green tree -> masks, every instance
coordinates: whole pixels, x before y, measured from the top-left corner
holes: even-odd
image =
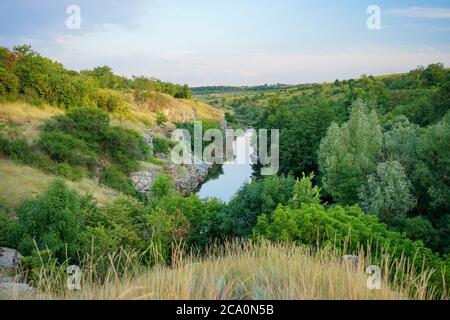
[[[250,183],[243,185],[229,203],[226,212],[224,219],[225,232],[230,235],[242,237],[251,235],[252,229],[256,224],[258,215],[266,214],[270,216],[274,209],[280,204],[287,204],[291,198],[294,188],[295,180],[291,177],[279,177],[275,176],[261,179],[255,179]]]
[[[419,162],[416,167],[414,175],[416,184],[424,190],[420,194],[422,205],[421,207],[430,206],[441,214],[448,213],[448,205],[450,202],[450,112],[438,124],[428,127],[423,135],[419,139],[418,147]],[[429,199],[429,203],[423,201]]]
[[[317,186],[313,186],[314,173],[312,173],[307,177],[303,172],[303,177],[296,181],[293,191],[293,196],[289,203],[289,206],[296,209],[301,207],[302,204],[321,204],[320,195],[320,188]]]
[[[374,171],[381,151],[382,141],[382,135],[380,126],[377,115],[374,111],[369,112],[364,103],[359,100],[353,104],[349,121],[340,126],[334,123],[329,128],[327,134],[323,139],[320,145],[318,154],[319,166],[322,177],[322,186],[324,190],[332,195],[334,199],[341,203],[346,204],[356,203],[358,200],[357,190],[365,183],[366,177]]]
[[[397,219],[405,217],[408,212],[414,208],[417,202],[411,192],[411,185],[406,176],[405,171],[398,161],[388,161],[378,165],[376,172],[368,177],[367,185],[361,188],[360,195],[360,202],[366,213],[377,215],[382,221],[391,222]]]
[[[405,116],[398,116],[384,125],[385,131],[383,134],[383,158],[387,160],[395,160],[400,162],[404,168],[405,168],[410,172],[416,163],[418,158],[417,151],[417,147],[421,131],[419,125],[411,124]]]

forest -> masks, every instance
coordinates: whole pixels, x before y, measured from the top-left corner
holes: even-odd
[[[383,255],[390,255],[392,265],[404,260],[417,272],[430,269],[429,286],[434,298],[447,297],[450,280],[450,128],[450,71],[438,63],[416,69],[404,74],[376,77],[364,75],[360,79],[338,80],[332,83],[248,88],[236,95],[236,88],[224,87],[192,90],[185,85],[177,85],[143,77],[126,78],[114,75],[108,66],[77,72],[65,69],[61,64],[41,56],[26,45],[12,49],[0,48],[0,104],[19,100],[38,107],[49,105],[62,112],[45,120],[32,142],[21,136],[16,124],[6,120],[0,121],[0,159],[54,174],[57,178],[45,189],[13,206],[0,196],[0,246],[16,249],[24,255],[21,265],[33,287],[54,292],[61,289],[61,275],[67,266],[75,264],[87,269],[96,261],[95,283],[107,281],[112,257],[118,252],[133,252],[139,256],[139,267],[151,268],[160,264],[176,267],[178,251],[207,256],[211,246],[227,245],[236,240],[258,243],[288,244],[320,250],[332,248],[340,254],[358,254],[363,250],[375,262],[382,264]],[[201,199],[195,194],[183,195],[176,191],[171,176],[163,173],[157,176],[148,193],[138,192],[130,181],[130,174],[137,170],[142,161],[159,162],[152,154],[170,152],[170,140],[155,138],[152,151],[138,131],[112,124],[111,118],[127,109],[124,92],[144,102],[152,92],[161,92],[179,99],[200,99],[224,110],[226,119],[231,127],[280,128],[280,170],[277,176],[265,177],[258,175],[261,166],[255,165],[253,179],[242,186],[229,203],[214,199]],[[87,178],[118,191],[119,197],[101,205],[93,195],[73,190],[67,183]],[[114,261],[115,273],[125,272],[128,256],[120,256]],[[407,282],[397,275],[386,275],[391,282]],[[157,125],[163,126],[169,120],[160,114]],[[192,128],[190,123],[176,123],[177,127]]]

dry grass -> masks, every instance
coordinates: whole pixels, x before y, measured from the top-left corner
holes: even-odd
[[[10,161],[0,159],[0,195],[8,204],[15,208],[25,199],[31,196],[42,193],[47,188],[51,181],[60,178],[43,172],[31,167],[16,164]],[[108,188],[103,187],[93,180],[85,178],[78,182],[66,181],[69,187],[83,193],[91,193],[97,200],[101,204],[107,204],[117,199],[121,194]]]
[[[37,136],[41,125],[43,121],[57,114],[61,114],[63,112],[56,108],[45,105],[40,107],[34,106],[22,101],[11,103],[5,103],[0,105],[0,122],[2,121],[14,123],[20,128],[20,134],[27,139],[28,142],[32,142]]]
[[[214,108],[205,103],[199,101],[184,99],[176,99],[166,94],[154,92],[146,102],[139,106],[135,106],[131,108],[131,112],[139,117],[145,117],[146,114],[153,115],[159,112],[163,113],[168,116],[169,121],[174,123],[177,122],[185,122],[197,120],[213,120],[217,121],[221,119],[224,113],[221,110]],[[153,116],[149,118],[153,120]]]
[[[122,254],[108,256],[112,265],[104,283],[92,281],[97,262],[90,264],[83,272],[82,289],[78,291],[62,290],[54,291],[53,275],[59,273],[46,268],[40,275],[41,287],[45,288],[44,292],[25,298],[36,299],[61,299],[154,300],[168,299],[189,300],[219,299],[224,300],[249,299],[340,300],[373,300],[428,299],[433,297],[433,291],[427,286],[428,272],[414,275],[409,269],[404,274],[405,286],[393,285],[385,277],[380,290],[370,290],[367,286],[367,276],[364,271],[366,266],[371,263],[367,259],[361,258],[357,267],[353,268],[338,262],[337,255],[331,250],[322,250],[315,252],[309,248],[285,244],[235,242],[222,247],[212,248],[206,256],[202,258],[192,254],[184,255],[180,249],[174,250],[172,267],[161,265],[142,270],[138,266],[137,259],[131,254],[126,254],[125,258],[118,258]],[[115,261],[128,261],[127,271],[122,277],[117,275]],[[389,272],[398,272],[402,267],[398,265]]]
[[[39,106],[41,107],[31,105],[28,103],[21,101],[10,103],[4,103],[0,105],[0,119],[8,119],[14,122],[20,123],[21,122],[35,120],[44,120],[49,118],[57,114],[61,114],[63,112],[61,110],[47,105]]]

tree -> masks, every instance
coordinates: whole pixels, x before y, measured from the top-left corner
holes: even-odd
[[[424,190],[420,197],[423,207],[431,206],[440,215],[449,212],[448,204],[450,203],[450,111],[440,122],[427,128],[419,140],[418,147],[419,162],[414,171],[415,183]],[[430,203],[422,201],[428,198]]]
[[[411,185],[406,176],[404,169],[398,161],[388,161],[378,165],[376,172],[368,177],[367,184],[361,188],[360,195],[360,204],[367,213],[377,215],[382,221],[391,222],[397,219],[405,217],[408,212],[415,207],[417,202],[411,193]]]
[[[281,130],[280,145],[280,174],[292,174],[298,178],[304,172],[307,174],[318,171],[317,156],[317,151],[321,140],[325,135],[330,125],[333,121],[338,121],[340,114],[339,109],[322,100],[317,101],[311,101],[311,105],[306,105],[296,108],[292,111],[286,110],[287,120],[284,125],[288,128]]]
[[[411,171],[417,161],[418,156],[417,153],[417,145],[421,131],[419,125],[411,124],[406,116],[398,116],[384,125],[385,132],[383,134],[383,158],[386,160],[394,160],[399,161],[404,168],[409,172]]]
[[[334,123],[330,126],[325,137],[323,138],[319,148],[318,156],[320,172],[322,176],[322,188],[327,192],[337,201],[343,204],[352,204],[358,201],[357,190],[366,182],[366,177],[374,171],[381,151],[382,141],[382,137],[381,128],[375,111],[368,112],[367,108],[362,101],[357,100],[352,107],[349,121],[340,126]]]
[[[225,216],[224,226],[227,234],[240,237],[251,235],[252,229],[256,224],[258,215],[266,214],[270,216],[274,209],[280,204],[287,204],[292,196],[295,180],[291,177],[280,177],[275,176],[254,180],[250,183],[243,185],[229,203]]]
[[[441,63],[438,63],[434,64],[430,64],[427,68],[422,71],[421,77],[422,81],[428,86],[432,86],[437,85],[445,79],[445,73],[446,71],[444,65]]]
[[[292,198],[289,203],[289,206],[295,209],[300,208],[304,204],[321,204],[320,195],[320,188],[317,186],[313,186],[314,173],[312,173],[307,177],[303,172],[303,176],[301,179],[297,180],[294,187],[293,194]]]

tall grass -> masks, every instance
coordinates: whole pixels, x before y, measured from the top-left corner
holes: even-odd
[[[288,299],[355,300],[380,299],[387,300],[410,299],[445,299],[447,296],[437,297],[434,290],[428,283],[432,270],[415,270],[403,259],[392,262],[387,254],[381,259],[382,277],[381,290],[370,290],[367,285],[366,267],[372,264],[368,255],[361,250],[357,264],[353,265],[340,262],[338,251],[333,248],[316,249],[312,247],[300,246],[289,244],[274,244],[266,242],[233,241],[223,245],[214,245],[201,255],[191,252],[186,254],[181,245],[172,249],[172,264],[168,267],[159,256],[159,248],[153,247],[143,254],[139,254],[122,250],[95,259],[87,254],[83,261],[81,290],[69,290],[65,288],[67,265],[45,264],[35,275],[35,284],[39,289],[39,293],[24,298],[33,299],[115,299],[138,300],[149,299],[154,300],[165,299],[186,300],[221,299],[225,300],[246,299],[272,299],[279,300]],[[150,257],[154,264],[143,268],[142,260]]]

